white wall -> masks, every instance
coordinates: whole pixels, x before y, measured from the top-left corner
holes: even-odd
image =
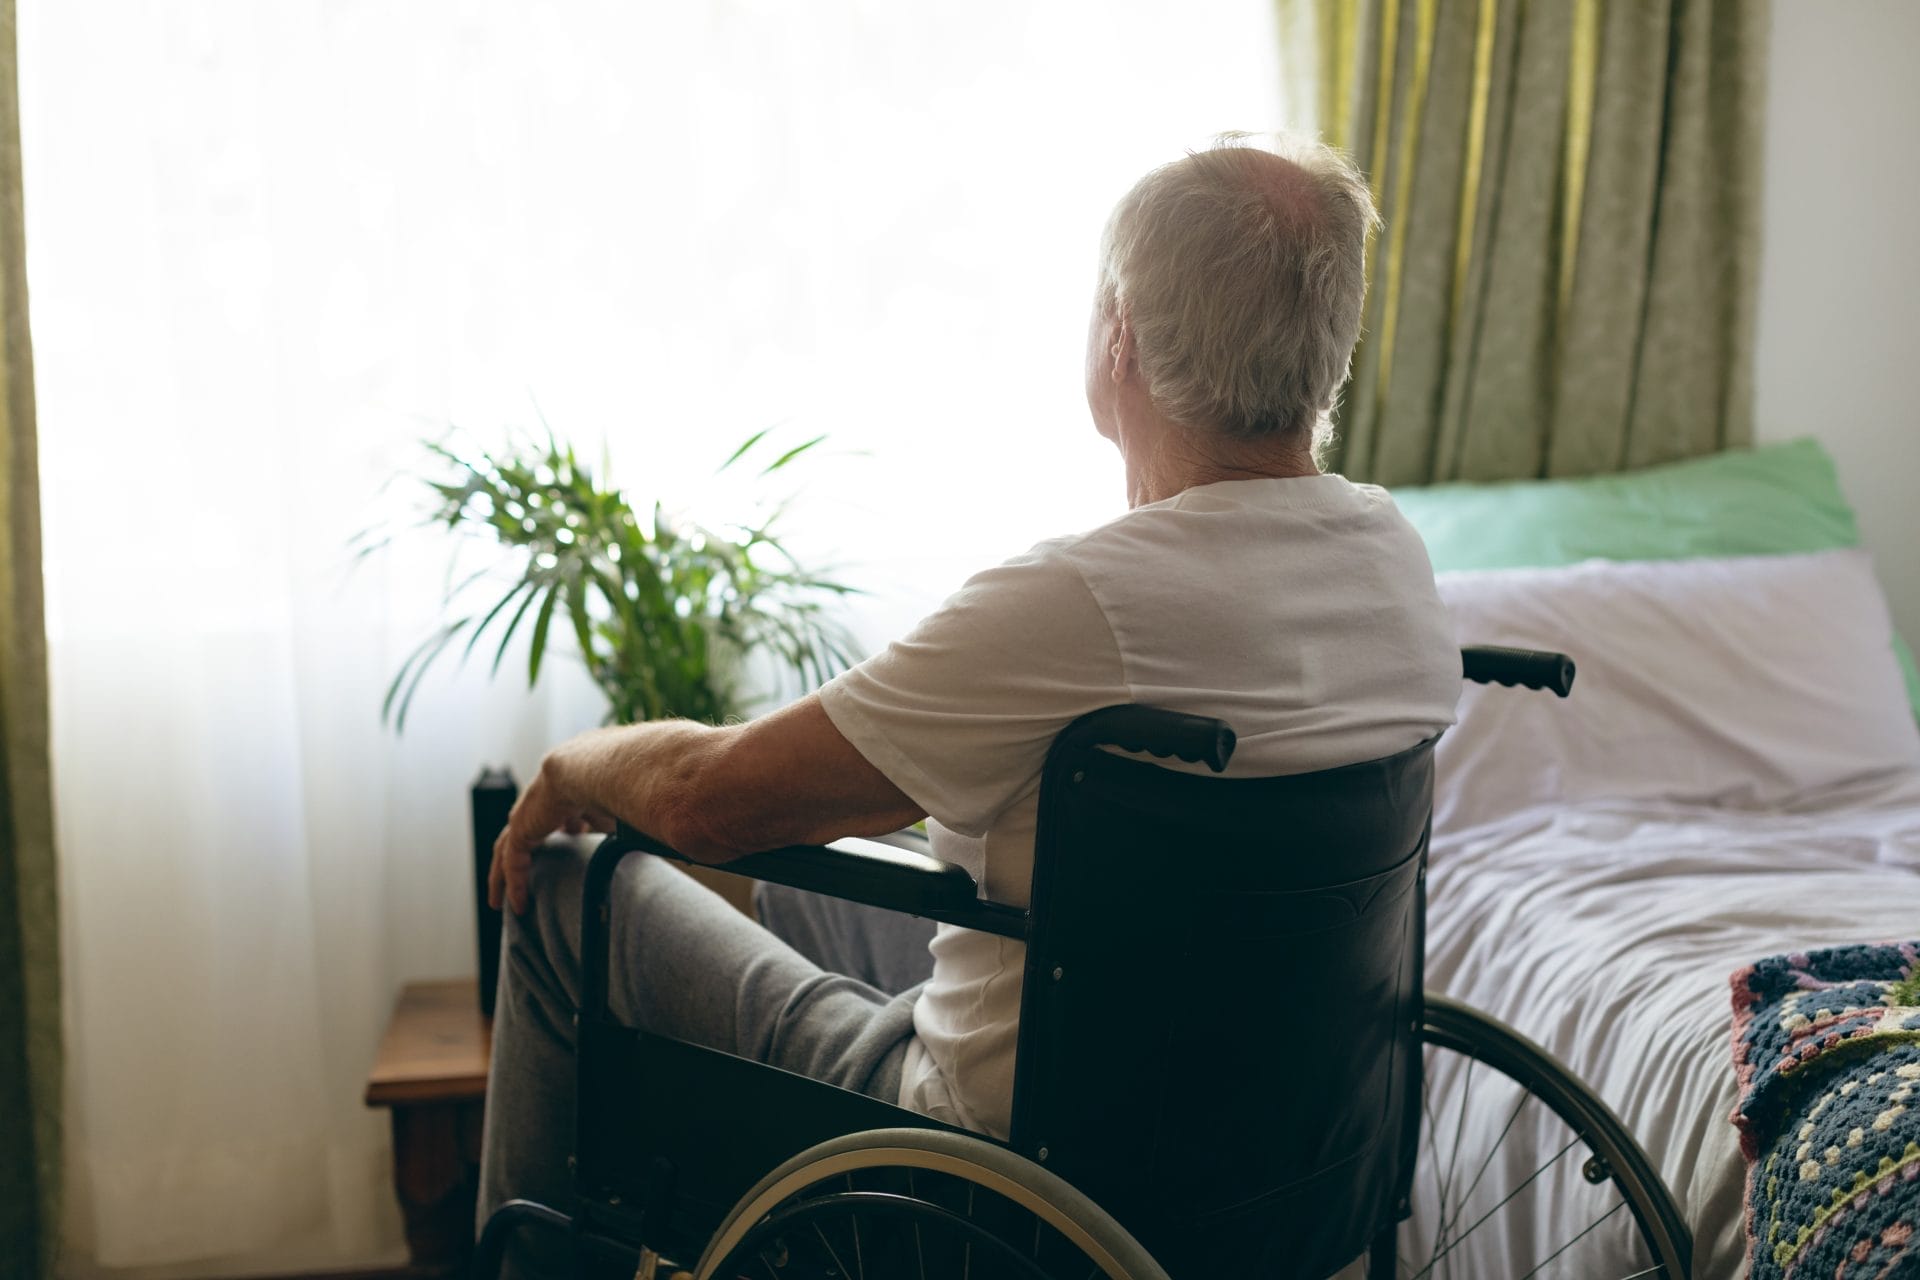
[[[1756,368],[1756,428],[1762,442],[1813,434],[1830,450],[1892,602],[1897,629],[1912,643],[1920,640],[1920,377],[1920,77],[1913,62],[1920,47],[1920,5],[1910,0],[1853,0],[1841,6],[1812,0],[1776,0],[1770,53]]]

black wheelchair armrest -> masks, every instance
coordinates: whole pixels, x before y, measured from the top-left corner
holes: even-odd
[[[867,839],[847,839],[825,846],[794,846],[748,855],[712,867],[717,870],[1022,940],[1029,934],[1025,910],[978,899],[976,881],[962,867],[914,850]],[[680,862],[693,861],[654,838],[623,823],[599,845],[590,862],[583,892],[583,1010],[605,1016],[610,888],[617,865],[630,853],[643,852]]]
[[[977,883],[963,868],[930,855],[873,840],[850,838],[824,846],[798,845],[744,856],[725,863],[709,864],[715,870],[911,914],[969,908],[977,902]],[[638,849],[681,862],[691,861],[672,849],[623,823],[615,835]]]

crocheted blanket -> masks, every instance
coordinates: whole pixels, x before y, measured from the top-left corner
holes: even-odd
[[[1854,1280],[1920,1276],[1920,1056],[1920,941],[1843,947],[1768,958],[1733,975],[1734,1060],[1739,1096],[1733,1117],[1748,1164],[1746,1201],[1749,1258],[1753,1280],[1799,1276]]]

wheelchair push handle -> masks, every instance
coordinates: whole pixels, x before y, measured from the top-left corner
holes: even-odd
[[[1081,716],[1061,732],[1049,754],[1049,761],[1099,746],[1115,746],[1128,751],[1204,764],[1216,774],[1223,771],[1235,751],[1236,734],[1225,722],[1213,718],[1169,711],[1139,704],[1119,704]]]
[[[1550,690],[1563,698],[1570,695],[1576,672],[1575,662],[1563,653],[1491,646],[1469,646],[1462,649],[1463,677],[1469,681]]]

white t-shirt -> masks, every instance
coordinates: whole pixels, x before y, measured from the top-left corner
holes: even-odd
[[[1421,540],[1381,488],[1320,476],[1211,483],[1136,509],[1087,533],[1049,541],[973,578],[903,639],[826,685],[820,695],[830,720],[865,757],[928,814],[933,853],[970,870],[993,901],[1028,903],[1041,768],[1052,739],[1079,715],[1118,703],[1134,702],[1223,719],[1239,736],[1228,777],[1300,773],[1393,754],[1451,725],[1461,680],[1458,650]],[[931,946],[935,971],[917,1002],[900,1098],[904,1107],[1003,1138],[1007,1137],[1025,949],[1017,940],[941,925]]]

